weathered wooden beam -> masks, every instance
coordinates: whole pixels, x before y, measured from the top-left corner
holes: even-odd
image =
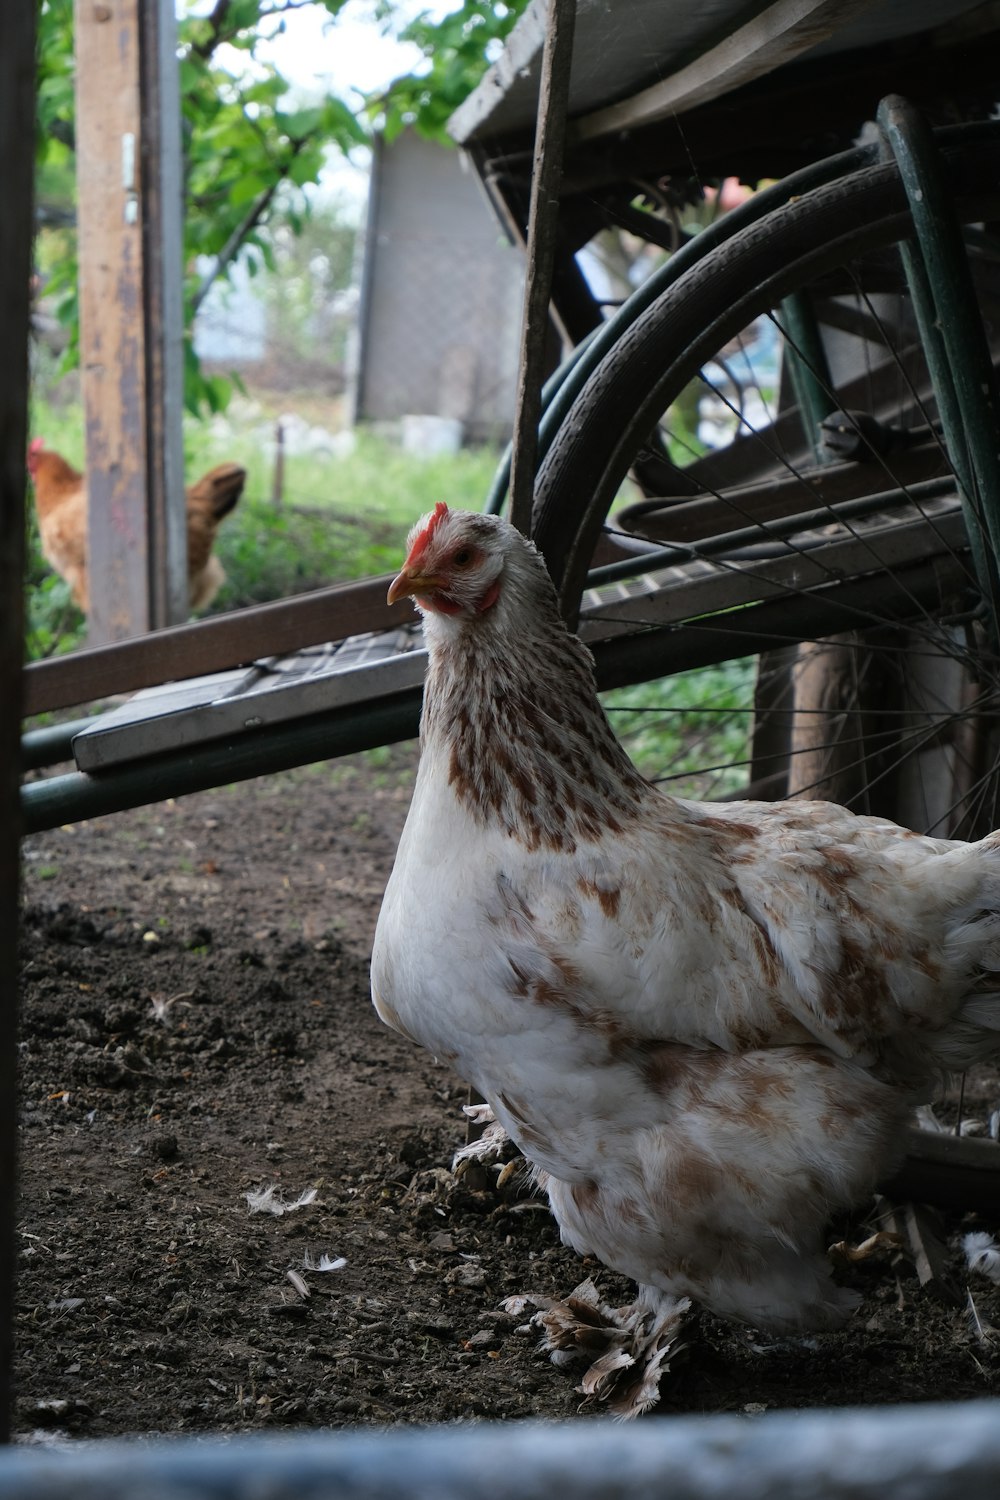
[[[882,1190],[891,1200],[925,1202],[952,1209],[994,1214],[997,1202],[997,1144],[992,1141],[910,1128],[907,1133],[907,1154],[897,1173],[890,1182],[883,1184]]]
[[[163,96],[174,86],[163,54],[172,48],[172,22],[160,0],[75,0],[76,114],[81,345],[89,504],[88,508],[89,636],[95,642],[124,639],[186,616],[186,542],[179,434],[179,247],[166,248],[166,236],[179,234],[179,132],[174,100],[171,129],[162,129]],[[178,164],[173,174],[165,166],[174,157]]]
[[[34,118],[35,6],[18,4],[6,15],[0,57],[0,159],[4,164],[4,199],[0,222],[0,260],[6,285],[0,303],[0,441],[0,740],[0,1443],[10,1440],[17,1165],[17,982],[20,808],[18,788],[20,751],[19,729],[23,649],[22,607],[24,546],[25,452],[27,429],[29,304],[32,228],[32,170],[31,129]]]

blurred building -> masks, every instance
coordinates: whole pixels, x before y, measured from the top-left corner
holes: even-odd
[[[374,156],[363,257],[361,304],[352,382],[354,419],[381,422],[422,415],[460,421],[466,441],[508,440],[513,425],[524,269],[523,252],[505,242],[475,173],[456,150],[405,132],[390,144],[380,140]]]

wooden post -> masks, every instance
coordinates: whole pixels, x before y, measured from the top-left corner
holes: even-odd
[[[284,462],[285,456],[283,424],[280,419],[276,422],[275,437],[275,459],[272,488],[272,503],[275,509],[281,509],[283,505],[284,491]]]
[[[17,1161],[17,979],[20,809],[18,796],[23,643],[22,624],[25,472],[28,390],[28,348],[32,226],[32,176],[31,123],[35,117],[35,6],[18,4],[6,16],[0,58],[0,159],[4,164],[4,198],[0,224],[0,259],[6,284],[0,302],[0,346],[6,353],[0,367],[0,706],[0,1053],[0,1443],[9,1441],[12,1398],[12,1367]]]
[[[94,643],[125,638],[186,618],[186,543],[181,453],[180,150],[173,12],[168,0],[75,0],[81,343],[89,504],[90,639]]]
[[[576,14],[576,0],[550,0],[538,108],[528,228],[526,273],[510,490],[510,520],[526,535],[530,535],[533,503],[546,338],[558,226],[559,199]]]

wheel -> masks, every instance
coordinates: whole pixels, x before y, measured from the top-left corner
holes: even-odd
[[[565,613],[592,643],[602,684],[639,683],[626,704],[611,694],[609,708],[643,766],[674,791],[693,796],[828,796],[930,833],[972,837],[998,824],[996,709],[997,592],[981,497],[942,438],[941,408],[900,253],[910,224],[896,168],[878,164],[814,189],[711,250],[642,313],[595,369],[559,427],[538,477],[533,533],[556,580]],[[966,238],[978,315],[995,366],[1000,346],[1000,249],[990,230],[1000,207],[1000,142],[983,140],[945,148],[947,171]],[[954,1138],[913,1135],[902,1192],[967,1207],[996,1198],[991,1148]],[[996,1111],[995,1073],[953,1088],[936,1109],[950,1128]],[[988,558],[985,570],[970,548],[970,532]],[[601,567],[610,541],[625,555]],[[672,736],[661,728],[664,714],[682,726]],[[934,1155],[942,1141],[950,1143],[944,1168]]]
[[[538,477],[533,532],[561,592],[564,611],[593,640],[604,682],[669,678],[676,697],[683,668],[721,664],[736,729],[701,743],[686,729],[681,748],[688,767],[710,772],[682,786],[696,795],[726,794],[829,796],[928,831],[968,836],[998,822],[993,727],[996,585],[970,550],[969,532],[992,566],[979,495],[960,485],[942,437],[938,400],[899,252],[911,222],[896,168],[873,165],[804,194],[718,246],[666,290],[625,333],[590,378],[561,425]],[[992,344],[1000,344],[1000,251],[987,228],[1000,207],[1000,140],[978,139],[944,147],[946,172],[967,237],[981,324]],[[610,535],[626,555],[588,579],[595,555]],[[707,724],[722,720],[723,704],[702,704]]]

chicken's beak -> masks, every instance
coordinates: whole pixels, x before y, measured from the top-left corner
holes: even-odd
[[[405,567],[390,584],[387,596],[387,604],[392,605],[406,597],[416,597],[442,589],[444,581],[440,576],[422,574],[418,571]]]

